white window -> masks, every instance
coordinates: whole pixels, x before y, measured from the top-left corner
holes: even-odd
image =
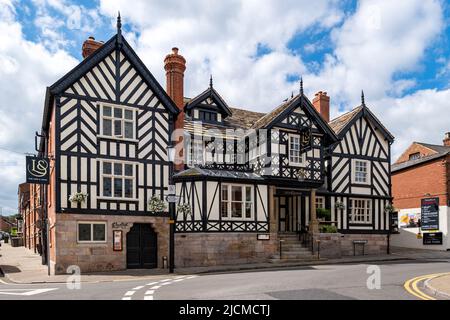
[[[301,140],[300,135],[289,134],[289,161],[290,165],[299,166],[303,166],[305,163],[305,154],[302,155],[300,149],[301,151]]]
[[[351,212],[350,217],[350,223],[363,224],[368,224],[372,223],[372,217],[371,200],[363,199],[350,199]]]
[[[101,185],[102,197],[106,198],[129,199],[135,199],[135,171],[136,169],[134,164],[130,163],[121,162],[103,161],[101,165]]]
[[[221,187],[221,210],[220,210],[222,219],[239,220],[247,220],[252,219],[253,215],[253,192],[252,194],[253,186],[248,186],[223,184]]]
[[[136,139],[135,113],[136,113],[134,109],[120,106],[101,105],[101,131],[100,135],[104,137],[110,137],[115,139],[132,140]]]
[[[77,229],[77,239],[79,243],[106,243],[107,233],[106,222],[78,222]]]
[[[319,209],[325,209],[325,197],[322,197],[318,196],[317,198],[316,196],[316,208]]]
[[[369,162],[365,160],[353,160],[353,173],[352,177],[353,177],[352,182],[358,184],[368,184],[369,182],[369,175],[370,173]]]
[[[206,156],[205,154],[206,152],[203,140],[197,138],[192,141],[192,144],[189,144],[188,147],[187,158],[187,162],[188,166],[198,165],[202,165],[204,164],[204,160]]]

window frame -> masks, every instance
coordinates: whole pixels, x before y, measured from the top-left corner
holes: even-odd
[[[288,140],[288,152],[287,152],[289,164],[291,166],[302,167],[306,167],[306,152],[302,153],[301,150],[301,136],[298,134],[289,133]],[[298,139],[298,150],[293,150],[291,146],[291,139],[292,139],[294,138]],[[300,161],[299,162],[293,161],[291,157],[295,157],[291,155],[291,151],[298,151],[299,153],[298,157]]]
[[[77,243],[80,244],[103,244],[107,243],[108,239],[108,225],[106,221],[77,221]],[[90,225],[90,232],[91,240],[80,240],[79,226],[82,224],[86,224]],[[100,241],[98,240],[93,240],[94,238],[94,225],[104,225],[105,227],[105,239]]]
[[[254,206],[254,185],[246,185],[227,183],[222,183],[220,189],[221,195],[219,212],[221,220],[230,221],[253,221],[255,217]],[[232,217],[232,203],[241,203],[241,217]],[[241,190],[241,201],[232,201],[232,191],[233,187],[239,187]],[[227,217],[222,216],[223,203],[226,203],[227,211]],[[251,204],[250,213],[251,211],[250,217],[246,218],[246,212],[247,204]],[[225,202],[223,199],[223,193],[224,187],[227,187],[227,199]],[[250,194],[251,200],[247,202],[246,197],[247,188],[250,188]]]
[[[136,112],[137,114],[137,109],[132,107],[107,103],[96,103],[99,107],[99,116],[100,132],[97,136],[101,138],[119,140],[121,141],[138,142],[137,137],[137,131],[136,127],[137,119]],[[122,109],[122,118],[120,118],[121,124],[121,136],[115,135],[114,130],[114,122],[119,120],[119,118],[114,117],[114,109]],[[112,122],[111,126],[112,134],[111,136],[105,135],[103,131],[104,127],[104,119],[110,120]],[[133,138],[125,138],[125,122],[132,123],[133,131]],[[105,106],[111,108],[111,116],[104,116],[104,110]],[[125,118],[125,111],[132,111],[133,119],[131,120]]]
[[[359,159],[352,159],[352,184],[363,185],[368,185],[372,182],[370,180],[371,174],[370,160]],[[357,181],[357,164],[358,162],[363,163],[365,163],[366,173],[365,171],[366,176],[366,180],[364,182],[362,181]]]
[[[350,198],[349,200],[350,204],[350,208],[349,223],[352,224],[371,225],[373,221],[373,214],[372,201],[371,199],[359,198]],[[365,218],[362,220],[356,220],[356,214],[355,210],[365,210],[364,214],[359,213],[358,216]],[[365,206],[364,208],[360,206],[356,207],[355,205],[357,201],[361,201],[365,202]]]
[[[100,159],[100,183],[99,181],[100,188],[100,195],[98,199],[108,200],[129,201],[138,201],[137,197],[136,188],[136,175],[137,167],[136,163],[126,161],[122,161],[105,159]],[[122,197],[118,197],[114,196],[114,181],[115,177],[123,179],[122,188]],[[103,186],[104,188],[104,178],[106,177],[111,178],[111,196],[105,196]],[[133,189],[131,198],[125,197],[125,179],[132,180],[132,185]],[[114,164],[122,164],[122,175],[114,175]],[[131,165],[133,169],[133,176],[125,176],[125,165]],[[103,168],[105,163],[111,163],[112,167],[111,170],[111,174],[105,174]]]
[[[315,202],[316,209],[326,209],[325,197],[323,196],[316,196],[316,204]],[[319,202],[321,202],[321,207],[317,206],[319,205]],[[322,201],[317,201],[320,199]]]

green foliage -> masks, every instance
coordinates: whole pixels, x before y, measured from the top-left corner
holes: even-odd
[[[316,210],[317,218],[324,219],[327,221],[330,221],[331,219],[331,211],[328,209],[319,208]]]
[[[338,231],[336,226],[332,225],[324,225],[320,227],[320,232],[323,233],[337,233]]]
[[[160,213],[164,211],[167,207],[163,200],[162,200],[156,195],[155,195],[149,200],[148,205],[148,210],[151,212],[156,213]]]

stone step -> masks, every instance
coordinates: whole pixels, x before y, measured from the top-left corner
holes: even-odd
[[[269,259],[269,263],[277,264],[278,263],[294,263],[311,262],[318,261],[320,260],[316,258],[318,257],[312,257],[309,259],[305,259],[307,258],[301,259]],[[324,259],[319,259],[322,260],[326,260]]]
[[[281,247],[282,247],[283,251],[285,249],[310,249],[304,246],[300,243],[283,243]]]
[[[303,247],[304,246],[298,245],[294,245],[290,246],[286,246],[282,248],[283,253],[285,251],[302,251],[300,252],[307,251],[311,251],[311,249]]]

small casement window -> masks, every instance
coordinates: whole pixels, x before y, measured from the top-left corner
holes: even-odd
[[[114,162],[103,161],[101,166],[102,178],[102,196],[109,198],[132,199],[136,198],[135,197],[135,165],[130,163]]]
[[[78,222],[77,229],[78,239],[76,240],[80,243],[105,243],[107,238],[106,237],[106,222]]]
[[[420,153],[418,152],[419,153],[414,153],[409,155],[409,160],[412,161],[410,160],[415,160],[420,159]]]
[[[216,112],[204,111],[199,111],[199,119],[202,120],[209,122],[217,122],[218,119],[217,114]]]
[[[199,165],[203,165],[205,161],[205,154],[206,152],[203,140],[201,139],[194,139],[191,144],[188,145],[189,148],[187,154],[187,162],[188,166]]]
[[[359,160],[355,160],[354,163],[354,183],[361,183],[365,184],[368,183],[368,163],[367,161]]]
[[[115,106],[101,105],[101,135],[105,137],[109,137],[119,139],[129,139],[133,140],[136,139],[135,124],[135,111],[130,108]]]
[[[304,155],[301,154],[301,144],[300,135],[295,135],[291,134],[290,136],[289,134],[289,161],[290,165],[299,166],[300,166],[304,165],[305,161]]]
[[[325,197],[321,197],[320,196],[316,197],[316,209],[325,209]]]
[[[253,215],[253,199],[252,192],[253,188],[252,186],[230,185],[225,184],[221,186],[221,211],[220,209],[222,219],[237,220],[247,220],[252,219]]]
[[[371,200],[365,199],[350,199],[350,206],[351,210],[350,219],[350,223],[361,224],[370,224],[372,221],[372,215]]]

